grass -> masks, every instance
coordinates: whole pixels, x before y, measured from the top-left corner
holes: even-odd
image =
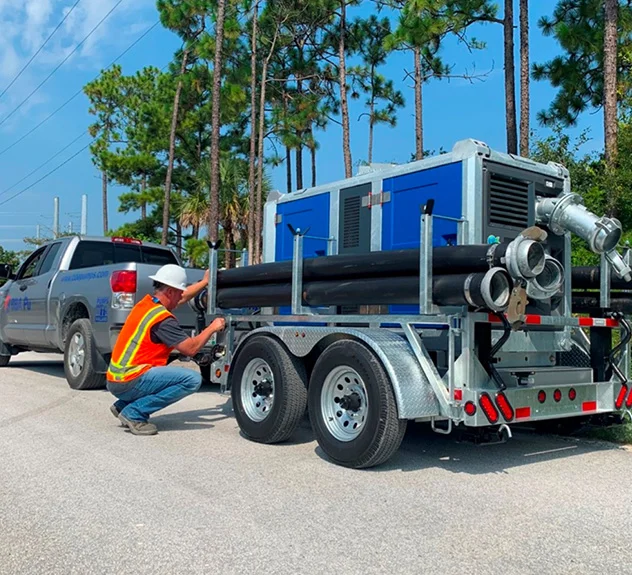
[[[626,424],[603,428],[593,428],[587,431],[586,436],[595,439],[621,444],[632,444],[632,423],[626,423]]]

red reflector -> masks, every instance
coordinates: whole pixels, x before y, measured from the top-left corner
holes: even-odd
[[[455,389],[454,392],[454,400],[457,401],[462,401],[463,397],[463,394],[462,389]]]
[[[492,401],[490,396],[486,393],[483,393],[479,399],[479,403],[485,414],[490,423],[494,423],[498,422],[499,418],[499,414]]]
[[[546,392],[542,390],[538,392],[538,400],[540,403],[544,403],[546,400]]]
[[[516,408],[515,413],[516,420],[517,419],[529,418],[531,415],[531,408],[529,407],[519,407],[521,408]]]
[[[573,388],[572,387],[569,391],[569,398],[572,402],[573,401],[576,399],[577,394],[575,389]]]
[[[586,402],[583,402],[582,407],[582,411],[596,411],[597,409],[597,402],[595,401],[590,401]]]
[[[631,388],[630,393],[626,402],[626,407],[631,408],[632,408],[632,390]]]
[[[621,409],[628,391],[628,389],[627,385],[623,384],[620,389],[619,393],[615,402],[615,405],[616,409]]]
[[[138,245],[142,245],[142,241],[137,239],[125,237],[120,237],[116,236],[118,237],[112,237],[112,242],[116,243],[120,243]]]
[[[499,393],[496,397],[496,403],[505,420],[509,422],[513,419],[514,415],[514,411],[504,393]]]
[[[557,388],[554,392],[554,398],[555,402],[559,402],[561,400],[562,396],[562,392],[558,389]]]
[[[476,406],[473,402],[469,401],[465,404],[464,408],[465,412],[468,416],[474,416],[477,410]]]
[[[125,270],[113,271],[110,281],[112,292],[115,293],[135,293],[137,288],[137,276],[136,271]]]
[[[229,371],[229,366],[227,363],[224,367],[224,371],[227,372]]]

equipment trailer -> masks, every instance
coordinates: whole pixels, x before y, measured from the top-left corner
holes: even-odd
[[[227,329],[217,339],[211,372],[224,391],[230,389],[236,418],[245,437],[263,443],[277,443],[290,438],[307,409],[318,443],[332,461],[351,468],[366,468],[384,463],[397,451],[409,420],[429,422],[437,433],[449,433],[457,426],[493,433],[500,441],[511,437],[510,424],[527,422],[574,421],[594,415],[621,422],[632,406],[632,390],[628,382],[630,329],[616,295],[611,295],[610,284],[628,288],[632,273],[628,249],[622,257],[616,250],[622,233],[619,221],[589,213],[571,190],[568,171],[558,164],[542,164],[491,150],[481,142],[468,140],[457,143],[451,153],[405,165],[368,170],[351,179],[289,194],[270,194],[264,210],[264,264],[218,271],[218,245],[210,246],[210,289],[192,303],[201,315],[226,315]],[[581,305],[572,292],[571,232],[584,239],[601,258],[601,268],[582,274],[582,288],[601,290],[581,299],[582,310],[596,308],[598,317],[576,316],[572,307]],[[613,347],[612,331],[621,331],[619,343]]]

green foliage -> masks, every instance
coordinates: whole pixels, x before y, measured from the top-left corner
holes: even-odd
[[[533,65],[532,72],[534,80],[547,80],[555,87],[560,89],[548,109],[538,113],[538,120],[545,125],[552,125],[558,121],[567,126],[576,124],[579,114],[591,108],[601,108],[603,99],[603,49],[604,27],[604,0],[559,0],[552,18],[542,17],[537,24],[545,36],[553,36],[559,43],[563,53],[547,62]],[[618,82],[619,91],[621,95],[629,94],[631,86],[630,67],[632,52],[632,6],[628,1],[619,3]]]

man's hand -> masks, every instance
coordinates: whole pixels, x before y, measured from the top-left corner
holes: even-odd
[[[203,279],[203,282],[206,284],[208,284],[210,275],[210,272],[208,268],[205,272]]]
[[[210,326],[213,330],[215,332],[223,331],[225,328],[226,323],[224,318],[216,318],[211,324]]]

